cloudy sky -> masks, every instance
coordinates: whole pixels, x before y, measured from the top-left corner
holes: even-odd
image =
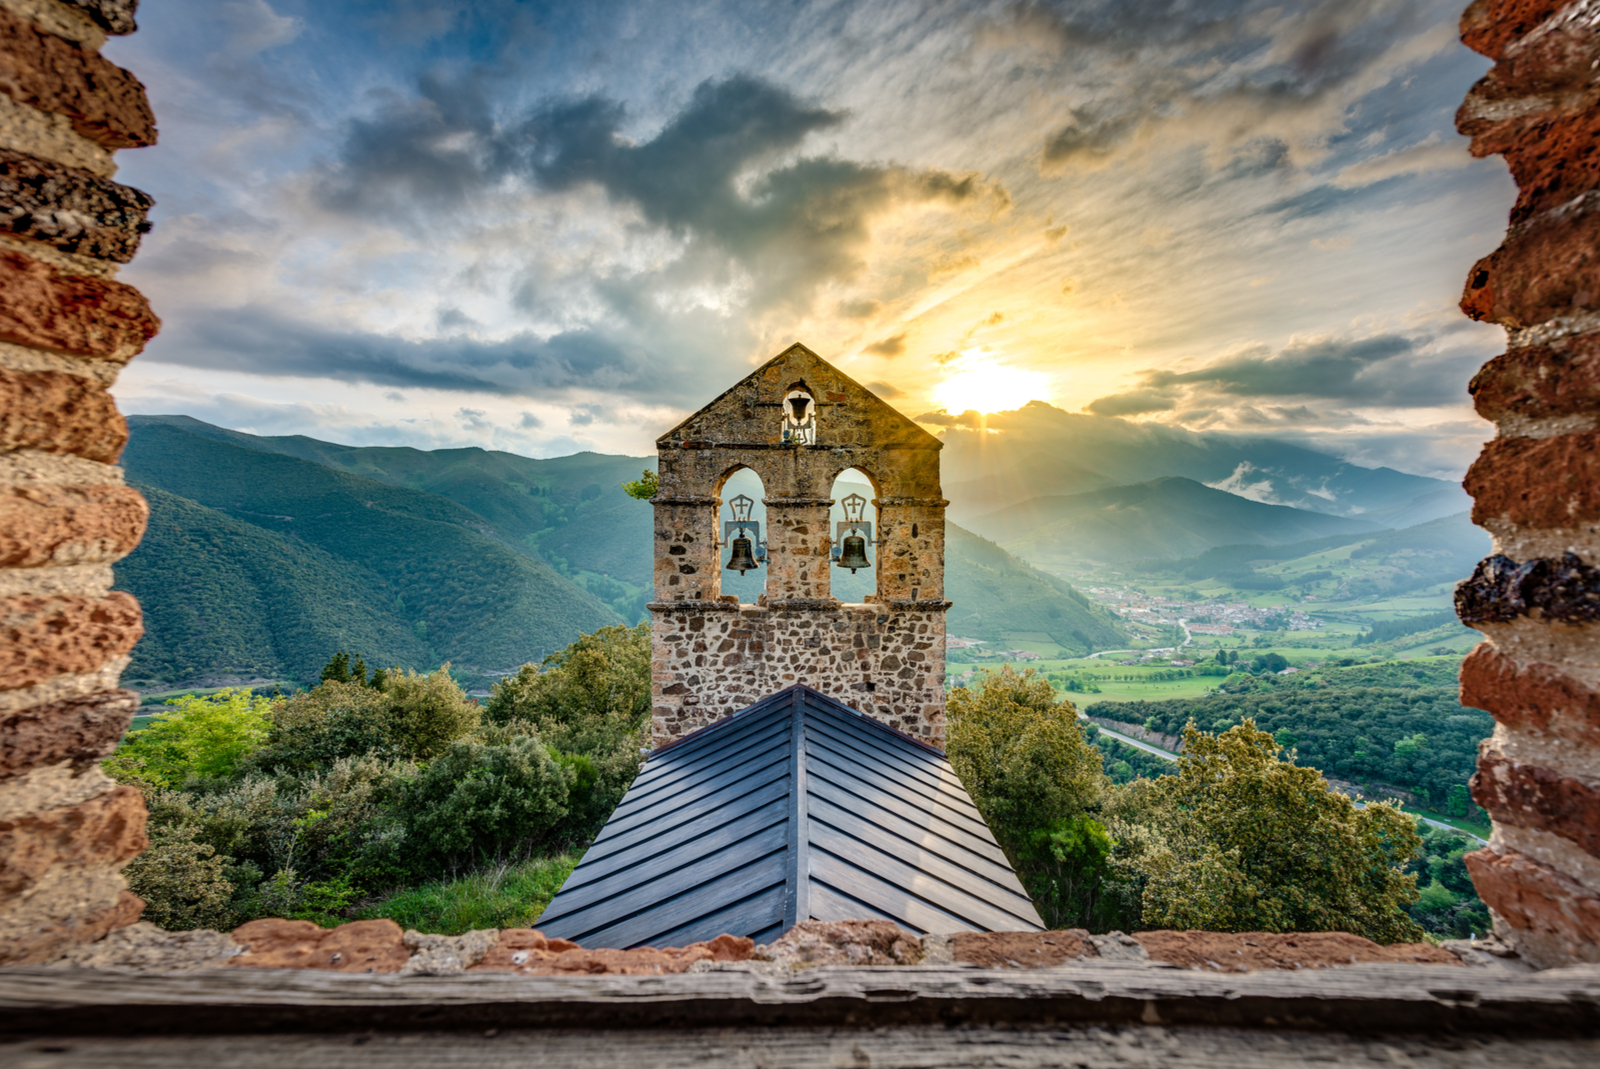
[[[162,127],[160,146],[121,153],[120,179],[157,197],[156,228],[124,278],[148,293],[166,326],[116,389],[127,412],[178,412],[262,434],[302,433],[352,444],[480,445],[544,457],[583,449],[644,454],[657,434],[791,341],[801,340],[908,413],[1014,408],[1035,398],[1069,410],[1284,439],[1425,475],[1458,475],[1487,434],[1465,401],[1471,371],[1502,347],[1501,331],[1467,322],[1454,307],[1468,266],[1498,243],[1514,191],[1501,160],[1472,161],[1451,114],[1487,64],[1455,40],[1462,0],[935,2],[524,3],[513,0],[152,0],[140,10],[141,32],[106,49],[147,83]]]

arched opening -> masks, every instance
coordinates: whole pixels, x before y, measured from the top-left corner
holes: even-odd
[[[834,543],[831,562],[831,589],[834,597],[841,602],[860,603],[877,594],[878,555],[880,548],[876,543],[880,535],[877,522],[877,511],[872,502],[876,495],[876,490],[869,476],[855,467],[840,473],[835,479],[830,492],[833,503],[830,509],[830,534]],[[839,566],[847,562],[845,539],[853,535],[859,536],[865,539],[864,553],[869,565],[853,569]],[[840,524],[848,524],[857,520],[864,524],[860,529],[841,528]]]
[[[758,474],[750,468],[739,467],[726,477],[718,495],[722,502],[719,511],[717,534],[721,544],[719,556],[720,590],[723,595],[735,595],[741,604],[754,604],[763,595],[770,562],[766,559],[765,542],[768,533],[763,483]],[[757,566],[744,572],[729,568],[736,547],[735,542],[740,537],[750,538],[749,551]],[[742,530],[736,525],[747,520],[753,525]]]

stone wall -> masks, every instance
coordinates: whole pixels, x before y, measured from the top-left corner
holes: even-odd
[[[806,348],[795,344],[658,440],[660,487],[655,497],[654,706],[654,737],[658,744],[681,737],[794,682],[805,683],[915,736],[942,745],[944,718],[944,508],[939,479],[939,441]],[[838,475],[852,467],[866,475],[874,486],[877,591],[868,604],[842,605],[831,594],[830,492]],[[721,492],[730,475],[747,467],[762,478],[767,516],[766,594],[755,607],[721,595]],[[801,388],[815,401],[813,441],[784,441],[784,397]]]
[[[145,807],[137,790],[115,785],[97,766],[127,728],[138,700],[116,684],[142,630],[139,606],[129,595],[111,592],[112,562],[134,549],[145,528],[148,508],[114,465],[127,439],[126,427],[107,391],[120,369],[155,334],[159,323],[138,291],[115,280],[117,271],[137,250],[152,198],[114,181],[113,151],[155,143],[154,119],[139,80],[97,54],[107,35],[132,32],[135,0],[0,0],[0,964],[36,963],[137,920],[144,904],[127,891],[119,869],[144,846]]]
[[[1497,931],[1527,959],[1545,967],[1600,960],[1600,381],[1600,8],[1598,0],[1477,0],[1462,17],[1462,39],[1497,63],[1470,92],[1456,119],[1476,155],[1503,154],[1520,188],[1505,242],[1471,269],[1461,305],[1469,317],[1505,326],[1509,351],[1486,364],[1470,385],[1478,411],[1498,428],[1464,482],[1475,501],[1473,519],[1495,536],[1495,552],[1456,593],[1459,616],[1488,637],[1462,665],[1462,703],[1493,713],[1497,730],[1482,746],[1472,794],[1495,821],[1490,846],[1466,857],[1479,893],[1494,913]]]
[[[658,609],[653,641],[653,664],[660,692],[655,730],[658,743],[680,738],[795,683],[803,683],[909,735],[942,747],[944,723],[944,602],[931,602],[919,608],[887,608],[874,604],[843,604],[831,609],[785,609],[725,603],[690,609]]]

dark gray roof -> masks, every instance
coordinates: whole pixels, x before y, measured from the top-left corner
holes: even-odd
[[[572,939],[588,947],[678,946],[728,933],[771,942],[799,920],[888,919],[916,933],[1042,930],[1039,916],[943,753],[807,687],[794,685],[653,754],[604,829],[537,922],[546,936]]]

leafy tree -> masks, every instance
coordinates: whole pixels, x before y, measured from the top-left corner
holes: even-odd
[[[449,672],[450,665],[446,664],[432,674],[425,675],[412,671],[392,670],[387,676],[382,693],[387,703],[390,728],[402,754],[412,759],[429,759],[443,752],[451,742],[471,733],[479,724],[482,711],[476,702],[468,698]]]
[[[350,670],[350,681],[362,685],[366,685],[368,681],[367,668],[363,657],[358,654],[355,658]]]
[[[387,682],[388,672],[384,667],[379,667],[374,669],[370,680],[368,684],[371,689],[378,691],[384,690]]]
[[[341,651],[334,654],[322,670],[319,677],[321,682],[330,682],[347,683],[351,682],[350,661],[347,653]]]
[[[1047,679],[1030,669],[1019,675],[1010,665],[983,674],[979,684],[953,690],[948,698],[948,755],[961,780],[1009,857],[1047,924],[1057,927],[1096,923],[1115,903],[1101,895],[1112,845],[1103,826],[1091,816],[1108,788],[1100,752],[1085,739],[1070,701],[1059,700]]]
[[[159,714],[151,726],[131,734],[104,766],[111,775],[126,781],[139,780],[158,786],[177,787],[192,777],[226,777],[268,737],[270,699],[252,697],[249,688],[227,688],[209,696],[185,696],[169,700],[169,711]]]
[[[621,486],[630,497],[647,501],[654,497],[659,488],[659,477],[657,473],[646,469],[642,474],[640,479],[635,481],[625,481]]]
[[[1112,805],[1111,833],[1118,838],[1117,868],[1141,885],[1142,924],[1148,927],[1229,931],[1348,931],[1384,943],[1419,939],[1422,931],[1405,911],[1417,899],[1416,876],[1403,871],[1421,843],[1413,819],[1388,803],[1357,808],[1349,798],[1330,790],[1319,772],[1278,759],[1278,743],[1249,720],[1215,737],[1188,725],[1176,775],[1132,783]]]

